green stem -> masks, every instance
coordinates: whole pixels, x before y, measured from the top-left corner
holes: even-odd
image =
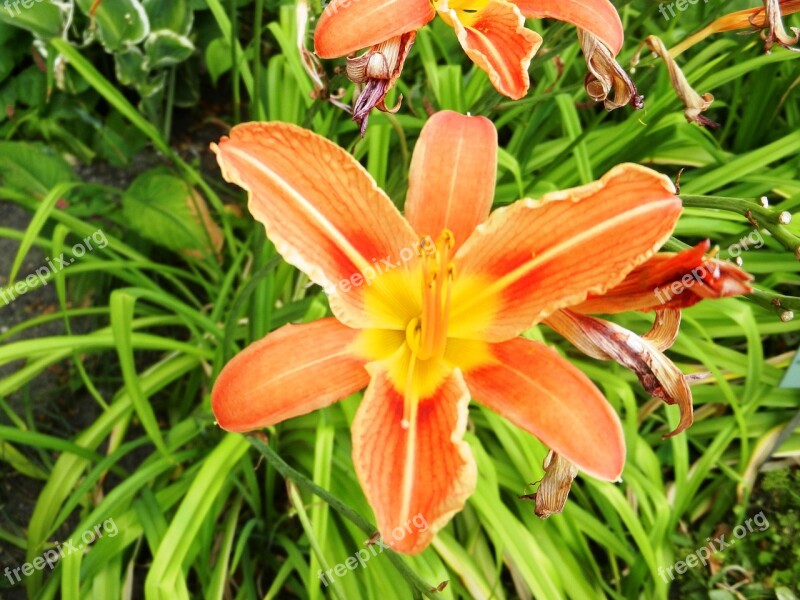
[[[349,520],[370,537],[375,533],[376,529],[368,520],[337,498],[288,465],[267,443],[256,437],[249,437],[250,442],[284,478],[292,481],[300,488],[319,497],[344,517]],[[420,578],[403,560],[398,554],[388,549],[383,551],[403,577],[422,595],[432,600],[436,599],[433,587]]]
[[[254,108],[255,114],[250,116],[258,121],[266,121],[266,112],[263,104],[261,90],[261,84],[262,68],[261,64],[263,17],[263,0],[256,0],[255,7],[255,18],[253,48],[254,54],[254,82],[253,89],[251,93],[251,103]]]
[[[773,237],[800,260],[800,238],[788,230],[785,226],[791,219],[791,212],[776,210],[762,204],[759,199],[737,198],[715,196],[681,195],[682,203],[686,207],[720,210],[736,213],[748,219],[754,227],[766,229]]]
[[[800,298],[779,294],[763,288],[757,288],[753,285],[753,292],[745,296],[758,305],[776,312],[783,322],[792,320],[795,311],[800,311]]]
[[[163,127],[163,137],[166,142],[169,143],[171,136],[172,123],[175,95],[176,73],[176,69],[174,66],[170,68],[168,82],[167,94]]]
[[[241,107],[239,64],[238,55],[238,18],[236,0],[230,0],[229,5],[231,33],[232,87],[234,123],[239,124],[241,121],[240,107]]]

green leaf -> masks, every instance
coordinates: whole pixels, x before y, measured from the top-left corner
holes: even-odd
[[[161,0],[142,0],[142,4],[146,11],[148,16],[152,31],[167,29],[183,36],[188,35],[191,30],[193,21],[193,12],[188,4],[187,0],[171,0],[168,2]]]
[[[213,512],[214,503],[217,497],[225,489],[228,476],[236,467],[239,460],[249,448],[247,438],[234,434],[227,434],[212,452],[208,454],[181,503],[161,543],[155,551],[153,566],[149,571],[145,582],[146,596],[155,600],[181,598],[189,598],[189,594],[183,564],[186,557],[197,543],[197,537],[206,521]]]
[[[21,241],[9,276],[9,281],[15,281],[25,257],[32,246],[41,229],[44,225],[59,199],[77,184],[75,183],[66,182],[55,185],[42,200],[39,204]]]
[[[47,473],[30,461],[10,443],[0,440],[0,461],[8,463],[14,470],[21,474],[31,478],[46,480],[48,477]]]
[[[205,203],[184,181],[170,174],[164,169],[159,168],[144,173],[135,180],[123,197],[123,212],[131,228],[155,243],[175,251],[185,252],[200,257],[218,249],[221,243],[219,231],[210,219]]]
[[[15,76],[10,81],[9,87],[13,88],[15,97],[20,104],[33,107],[41,107],[45,104],[46,94],[46,76],[35,66],[31,66]]]
[[[158,421],[148,395],[144,392],[136,366],[133,350],[134,346],[132,338],[132,324],[137,298],[123,290],[116,290],[111,294],[110,303],[111,326],[120,366],[122,371],[126,389],[143,427],[154,444],[165,457],[170,455],[162,437]]]
[[[28,31],[41,38],[46,38],[61,35],[66,13],[69,9],[66,5],[63,9],[49,2],[41,2],[41,0],[25,0],[20,2],[14,8],[14,3],[0,7],[0,21]],[[28,8],[24,6],[29,3]]]
[[[98,38],[107,49],[114,51],[123,49],[126,45],[140,43],[150,34],[150,25],[146,11],[138,0],[103,0],[99,5],[95,7],[94,20]],[[95,0],[78,0],[77,4],[85,14],[89,15]]]
[[[25,142],[10,142],[0,141],[0,177],[3,181],[5,186],[16,190],[36,196],[43,196],[58,183],[76,181],[77,177],[68,163],[58,155],[43,146]]]
[[[145,66],[145,56],[139,48],[134,46],[129,46],[125,50],[114,53],[116,77],[120,84],[127,86],[135,86],[145,81],[147,73]]]
[[[163,29],[152,33],[144,44],[146,55],[145,68],[150,69],[160,68],[174,65],[187,59],[194,51],[195,47],[189,39],[174,32],[169,30]]]
[[[230,70],[232,66],[231,51],[230,45],[224,38],[220,37],[211,41],[206,49],[205,58],[210,77],[215,85],[221,75]]]
[[[6,78],[12,71],[14,69],[15,63],[14,59],[4,50],[2,54],[0,54],[0,82],[6,79]]]

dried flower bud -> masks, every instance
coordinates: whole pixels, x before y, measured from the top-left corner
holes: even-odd
[[[553,514],[561,513],[567,500],[571,485],[578,473],[577,467],[561,456],[550,450],[544,461],[545,474],[536,493],[520,496],[520,499],[532,499],[535,503],[535,514],[544,520]]]
[[[655,36],[649,36],[644,40],[650,50],[663,59],[669,72],[671,83],[677,95],[686,107],[684,113],[687,120],[709,128],[715,128],[720,125],[701,114],[708,109],[714,100],[713,94],[708,93],[700,95],[691,87],[682,71],[661,40]]]
[[[355,83],[365,85],[356,100],[353,110],[353,120],[360,124],[361,136],[365,133],[370,112],[375,108],[384,112],[395,112],[399,109],[400,103],[395,107],[389,109],[385,105],[385,97],[398,79],[411,47],[414,43],[416,32],[410,32],[393,38],[373,47],[359,57],[347,58],[347,74],[349,79]]]
[[[631,104],[635,110],[643,108],[643,96],[638,95],[636,86],[624,70],[617,62],[608,48],[595,36],[582,29],[578,28],[578,36],[589,71],[585,79],[585,88],[589,96],[597,102],[603,101],[606,109],[610,111]],[[609,97],[613,89],[613,98]]]
[[[779,0],[764,0],[764,10],[766,18],[767,27],[763,28],[761,32],[762,38],[765,43],[765,51],[769,53],[773,44],[777,44],[785,48],[796,52],[800,52],[800,48],[794,47],[800,39],[800,29],[793,27],[790,29],[794,35],[789,35],[784,26],[781,16],[781,6]],[[750,23],[753,24],[753,17],[751,17]]]
[[[347,75],[349,79],[355,83],[364,83],[371,79],[387,80],[390,79],[390,69],[385,56],[379,52],[372,52],[370,51],[359,57],[347,59]]]

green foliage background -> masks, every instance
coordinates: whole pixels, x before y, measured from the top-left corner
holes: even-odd
[[[103,1],[91,25],[89,0],[80,0],[71,14],[46,1],[13,18],[0,9],[0,201],[25,208],[33,216],[25,229],[0,223],[0,236],[18,244],[5,285],[24,279],[23,262],[31,249],[56,257],[102,227],[109,242],[51,278],[54,305],[0,330],[0,386],[0,469],[9,489],[33,483],[35,506],[23,520],[9,515],[15,492],[7,497],[0,533],[11,568],[32,560],[50,546],[113,518],[120,533],[98,539],[88,552],[68,554],[52,571],[39,571],[13,586],[0,577],[1,592],[37,598],[413,598],[670,598],[794,597],[800,578],[796,546],[800,392],[778,386],[799,342],[799,322],[778,317],[798,304],[797,226],[778,226],[777,211],[800,212],[800,58],[780,48],[765,56],[758,35],[723,34],[711,37],[678,58],[692,86],[717,98],[707,115],[723,125],[713,132],[686,122],[662,62],[645,53],[634,74],[646,108],[608,113],[588,100],[582,86],[585,68],[573,28],[553,22],[529,22],[546,40],[531,69],[534,85],[528,97],[515,103],[500,97],[459,48],[451,29],[438,20],[421,31],[397,89],[405,98],[398,114],[373,114],[364,140],[343,110],[314,97],[299,51],[295,4],[259,0]],[[681,334],[669,355],[687,373],[710,371],[711,378],[693,387],[697,419],[690,431],[664,442],[661,436],[677,424],[677,410],[648,398],[632,374],[618,366],[587,360],[543,326],[528,334],[555,344],[598,384],[623,419],[629,458],[620,485],[578,477],[564,513],[541,522],[517,495],[541,476],[545,447],[496,415],[473,404],[467,438],[478,461],[480,484],[465,508],[422,555],[405,558],[386,552],[325,588],[317,575],[357,552],[372,532],[372,516],[352,470],[349,431],[360,397],[280,425],[255,440],[222,432],[214,423],[207,398],[215,376],[234,352],[287,322],[313,320],[329,312],[323,293],[278,257],[259,226],[246,215],[242,193],[220,180],[206,147],[237,121],[278,120],[304,125],[350,150],[401,207],[412,148],[430,109],[484,114],[494,120],[502,140],[496,205],[591,181],[622,161],[645,163],[680,179],[687,206],[671,247],[709,237],[727,259],[727,249],[754,231],[740,206],[766,195],[777,210],[764,211],[760,224],[778,233],[742,256],[760,291],[755,297],[703,303],[685,312]],[[756,5],[746,1],[698,3],[666,22],[653,1],[617,2],[628,36],[619,62],[626,65],[646,35],[658,34],[670,47],[726,12]],[[673,584],[658,572],[761,509],[771,526]],[[37,387],[57,365],[66,372],[53,391],[82,414],[86,423],[74,432],[57,417],[43,420]],[[635,331],[647,331],[651,317],[632,313],[617,320]],[[761,489],[759,471],[794,468]],[[86,165],[112,165],[114,176],[101,182]],[[204,198],[216,228],[193,217]],[[326,63],[332,90],[351,87]],[[776,488],[785,500],[766,503]]]

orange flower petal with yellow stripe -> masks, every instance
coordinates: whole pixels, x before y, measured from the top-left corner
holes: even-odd
[[[352,156],[336,145],[302,128],[287,124],[246,123],[233,128],[229,136],[212,146],[226,181],[235,183],[249,192],[249,210],[265,227],[269,237],[285,260],[307,274],[312,281],[330,291],[331,305],[337,317],[349,326],[366,326],[368,316],[364,311],[363,287],[339,285],[356,274],[364,274],[377,260],[396,254],[400,248],[414,246],[419,238],[369,174]]]
[[[616,55],[620,52],[624,38],[624,33],[621,20],[616,9],[609,0],[513,0],[526,17],[535,19],[550,18],[569,23],[587,31],[599,39]]]
[[[491,302],[496,308],[490,319],[483,323],[475,322],[483,330],[469,333],[467,337],[481,335],[493,341],[508,339],[524,331],[558,309],[581,302],[589,293],[600,294],[621,282],[628,273],[652,255],[669,237],[681,212],[681,202],[674,194],[674,187],[668,178],[644,167],[628,164],[618,166],[594,183],[569,190],[547,194],[540,201],[522,200],[493,213],[460,250],[456,258],[457,271],[463,276],[483,277],[488,284],[464,304],[453,308],[452,318],[457,319],[482,303]]]
[[[359,331],[344,326],[336,319],[328,318],[301,325],[286,325],[251,345],[228,362],[216,381],[212,396],[212,407],[220,427],[232,431],[248,431],[269,426],[324,407],[362,389],[370,381],[363,362],[350,350]]]
[[[619,418],[606,399],[588,377],[553,350],[538,342],[522,338],[515,338],[505,342],[491,345],[490,350],[493,361],[465,373],[465,380],[476,401],[509,419],[514,424],[537,437],[547,446],[588,474],[606,480],[617,480],[621,474],[625,458],[624,438]]]
[[[515,5],[504,0],[492,0],[485,8],[478,10],[473,18],[457,17],[457,11],[451,9],[444,13],[446,19],[454,28],[461,46],[476,65],[486,72],[493,86],[502,94],[513,99],[519,99],[525,96],[529,87],[528,67],[532,58],[543,42],[539,34],[525,28],[523,16]]]
[[[367,498],[374,508],[379,530],[396,551],[412,554],[422,551],[445,524],[460,510],[475,488],[477,475],[473,454],[462,436],[466,430],[469,394],[459,371],[451,373],[430,396],[419,399],[410,415],[406,412],[407,402],[377,365],[352,426],[353,462]]]
[[[438,232],[448,228],[453,234],[456,250],[489,215],[494,197],[497,166],[497,132],[492,122],[482,116],[465,119],[461,114],[442,110],[423,130],[417,142],[410,168],[408,193],[405,205],[405,216],[420,237],[430,232]],[[443,176],[440,167],[449,164],[449,176]]]

